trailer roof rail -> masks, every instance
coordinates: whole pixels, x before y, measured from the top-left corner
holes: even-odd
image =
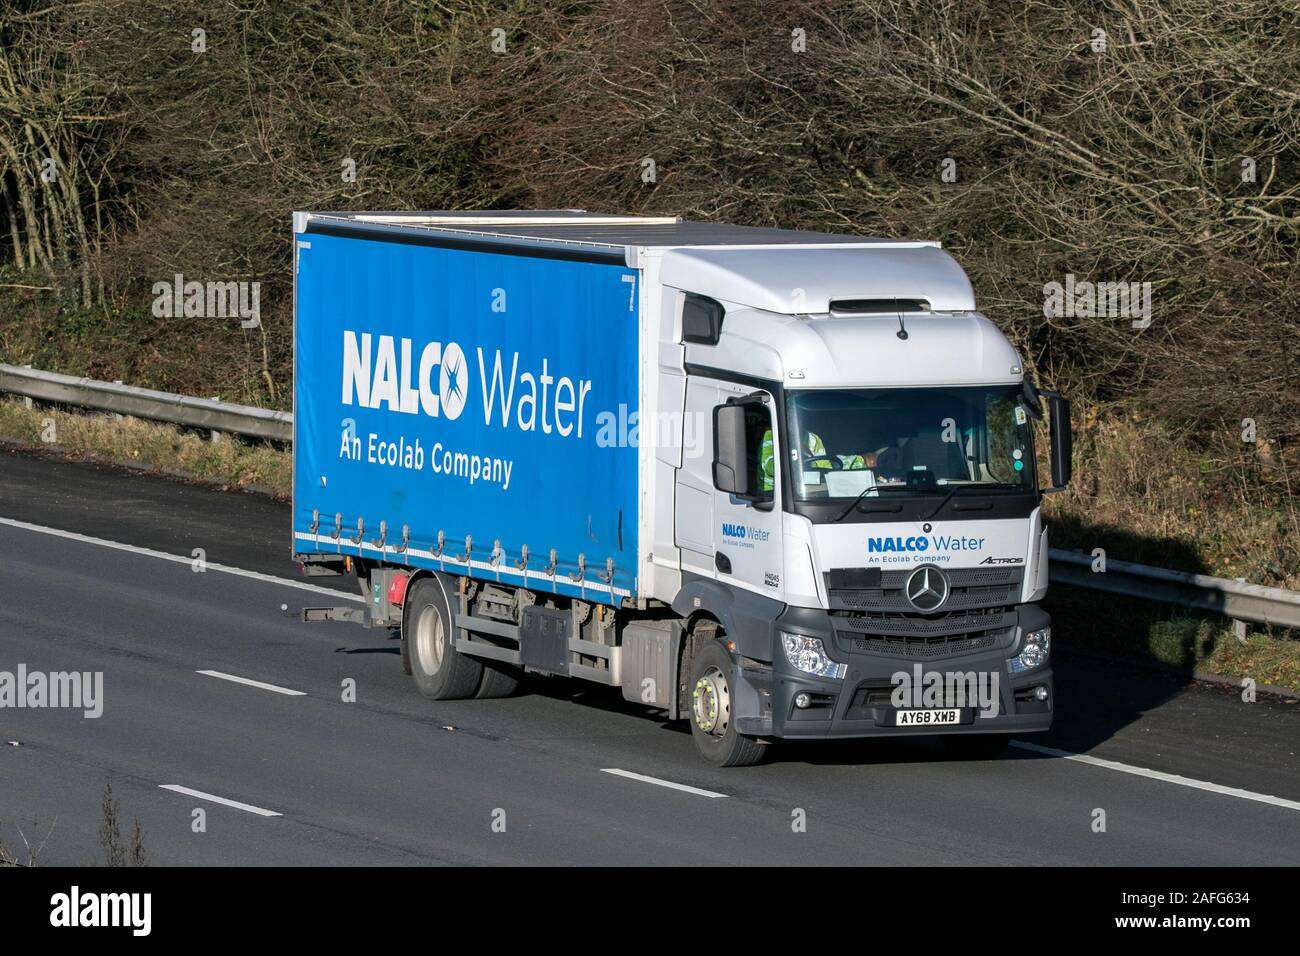
[[[523,225],[536,226],[651,225],[673,225],[683,221],[677,216],[628,216],[575,214],[563,215],[532,215],[508,213],[454,215],[413,213],[355,214],[349,217],[357,221],[414,225],[489,226]]]

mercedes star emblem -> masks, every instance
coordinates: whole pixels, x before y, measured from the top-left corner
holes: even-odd
[[[948,599],[950,586],[947,576],[938,567],[931,565],[923,565],[916,568],[908,578],[904,590],[909,603],[917,610],[923,613],[930,613],[939,609]]]

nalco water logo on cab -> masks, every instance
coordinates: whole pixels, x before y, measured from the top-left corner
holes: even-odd
[[[874,537],[868,538],[868,553],[905,552],[925,552],[929,550],[930,544],[929,538],[922,536],[913,536],[909,537],[896,536],[892,537]]]
[[[875,536],[867,538],[867,551],[875,563],[910,563],[924,559],[933,562],[944,562],[951,561],[955,553],[963,554],[982,550],[986,545],[987,538],[958,534],[935,534]]]
[[[747,547],[752,547],[754,542],[766,542],[770,536],[770,532],[762,528],[735,523],[723,522],[721,526],[721,534],[725,543],[732,543],[741,544]]]

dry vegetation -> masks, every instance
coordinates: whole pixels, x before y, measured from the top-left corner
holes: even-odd
[[[106,785],[101,800],[101,816],[98,833],[100,846],[104,855],[104,865],[111,867],[142,867],[147,865],[147,853],[144,846],[143,835],[138,819],[133,820],[129,837],[123,835],[120,801],[114,796],[111,783]]]
[[[148,865],[148,856],[144,843],[143,832],[137,819],[133,820],[130,835],[123,835],[120,801],[114,796],[111,783],[106,783],[101,799],[100,818],[98,829],[98,844],[103,853],[103,865],[110,867],[142,867]],[[34,842],[20,827],[14,827],[23,845],[22,851],[11,848],[0,839],[0,867],[34,867],[40,865],[41,856],[55,827],[51,823]],[[33,822],[32,831],[39,833],[42,825]]]
[[[1075,480],[1065,493],[1045,499],[1053,546],[1089,551],[1104,546],[1109,556],[1145,564],[1300,589],[1300,515],[1289,487],[1291,465],[1262,440],[1242,448],[1237,436],[1209,435],[1210,441],[1199,441],[1193,426],[1120,407],[1086,405],[1077,410]],[[1271,488],[1269,477],[1276,470],[1282,489]]]
[[[53,827],[48,828],[43,836],[37,837],[36,844],[19,825],[14,829],[23,845],[21,850],[11,848],[0,838],[0,868],[15,867],[34,867],[38,865],[47,840]],[[32,823],[33,832],[40,831],[39,823]]]
[[[92,4],[9,0],[0,30],[0,257],[0,360],[280,408],[289,402],[289,212],[296,208],[485,208],[570,206],[941,240],[970,271],[983,309],[1010,334],[1038,376],[1077,398],[1078,484],[1051,503],[1057,545],[1106,548],[1111,556],[1300,587],[1295,482],[1300,472],[1300,82],[1300,13],[1292,3],[1245,0],[936,3],[920,0],[618,0],[541,4],[502,0],[427,2],[109,0]],[[191,278],[262,282],[262,327],[242,330],[236,320],[154,318],[150,285],[180,272]],[[1140,331],[1124,318],[1043,318],[1043,285],[1066,277],[1152,283],[1153,323]],[[255,474],[217,479],[275,484],[258,463],[222,463]],[[61,173],[53,184],[40,180],[41,162],[53,156]],[[493,29],[505,31],[506,53],[491,52]],[[206,51],[194,53],[192,30],[205,30]],[[342,180],[344,159],[356,161],[356,182]],[[1255,421],[1255,441],[1242,441],[1243,418]],[[656,181],[642,181],[644,159],[655,160]]]
[[[75,457],[88,457],[193,479],[223,487],[261,491],[286,501],[291,493],[291,463],[289,453],[265,443],[247,442],[225,435],[215,443],[200,433],[164,424],[110,414],[91,414],[40,407],[27,409],[19,399],[4,398],[0,400],[0,439],[36,446]]]

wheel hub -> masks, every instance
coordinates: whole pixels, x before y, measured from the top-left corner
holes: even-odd
[[[427,674],[437,674],[440,670],[444,654],[443,626],[441,616],[432,605],[422,608],[417,621],[415,646],[417,657],[423,671]]]
[[[729,688],[725,676],[715,667],[710,667],[697,681],[693,690],[693,713],[696,724],[703,732],[712,736],[725,736],[729,722],[730,706]]]

